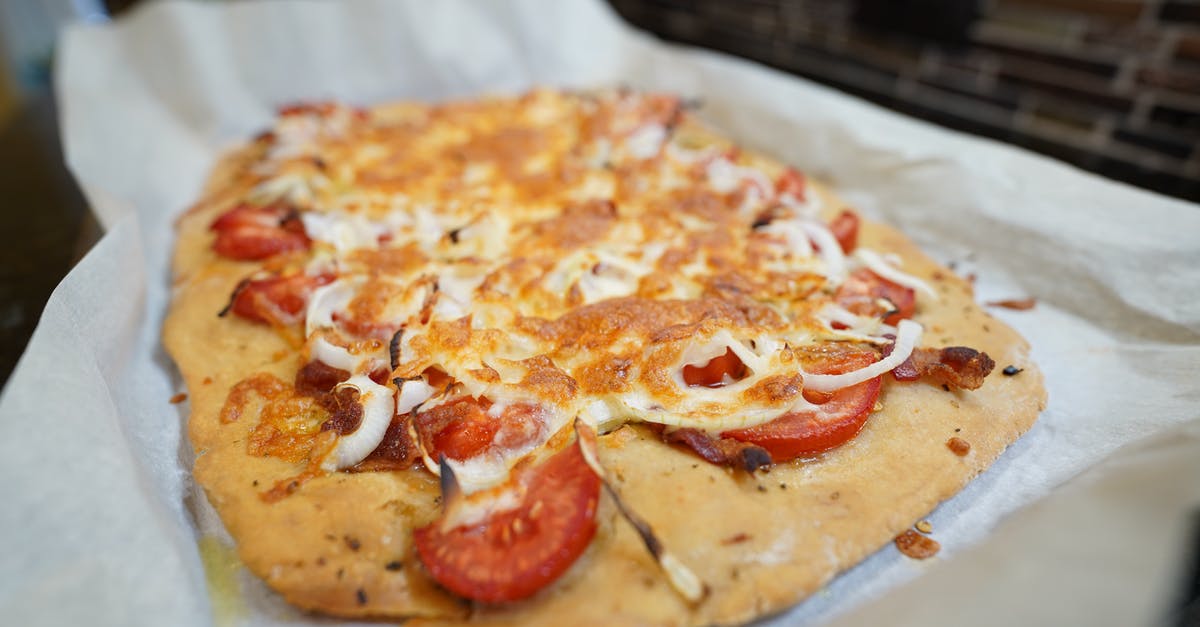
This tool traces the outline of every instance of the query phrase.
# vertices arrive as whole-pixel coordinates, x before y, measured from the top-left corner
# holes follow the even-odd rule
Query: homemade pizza
[[[865,220],[805,174],[747,151],[713,133],[679,97],[618,90],[583,92],[535,90],[523,95],[436,104],[393,104],[364,109],[330,103],[284,107],[272,128],[221,161],[202,199],[179,220],[173,298],[163,337],[189,388],[194,472],[250,570],[300,608],[344,616],[525,624],[725,624],[742,622],[785,609],[902,533],[986,467],[1034,421],[1046,397],[1024,339],[976,305],[970,284],[929,260],[897,231]]]

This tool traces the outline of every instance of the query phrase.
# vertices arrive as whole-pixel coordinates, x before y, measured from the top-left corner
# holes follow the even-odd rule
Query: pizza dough
[[[247,567],[295,605],[305,609],[351,617],[421,617],[421,624],[455,623],[467,619],[498,624],[728,624],[748,621],[790,607],[891,540],[985,469],[1031,425],[1046,402],[1041,376],[1021,337],[976,305],[970,284],[930,260],[897,230],[863,221],[858,245],[899,256],[903,271],[932,285],[939,299],[920,301],[914,319],[926,327],[921,346],[967,346],[989,353],[999,367],[978,391],[947,390],[924,382],[898,383],[887,374],[878,407],[857,437],[837,449],[751,474],[710,464],[683,447],[667,445],[647,426],[629,423],[600,437],[600,459],[626,503],[650,524],[664,544],[705,583],[710,591],[700,603],[690,604],[671,588],[661,570],[607,496],[600,499],[597,533],[590,546],[564,576],[528,600],[497,606],[469,603],[439,588],[413,553],[412,530],[435,520],[439,514],[437,478],[423,469],[389,472],[331,472],[311,479],[284,498],[268,503],[260,494],[303,469],[303,463],[247,453],[258,405],[251,401],[237,421],[223,423],[219,417],[233,386],[260,372],[291,382],[304,359],[294,337],[235,317],[217,317],[237,285],[261,264],[226,260],[213,253],[210,224],[261,182],[254,169],[264,150],[261,140],[227,156],[216,170],[204,198],[179,221],[174,301],[164,329],[164,342],[184,376],[191,401],[190,438],[196,453],[194,474],[230,532]],[[824,199],[822,215],[828,220],[841,206],[832,195],[810,183],[810,190]],[[411,115],[417,104],[378,108],[376,115]],[[960,457],[946,446],[953,436],[970,443],[969,453]],[[709,137],[689,116],[683,128],[698,137]],[[999,369],[1011,364],[1023,370],[1018,376],[1001,376]]]

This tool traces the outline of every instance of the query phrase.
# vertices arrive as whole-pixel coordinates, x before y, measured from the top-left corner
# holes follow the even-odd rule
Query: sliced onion
[[[696,150],[684,148],[673,142],[668,142],[665,147],[665,151],[672,159],[685,164],[693,164],[710,159],[717,155],[720,151],[719,147],[712,145],[707,146],[702,149]]]
[[[800,224],[807,235],[814,240],[819,247],[819,255],[825,264],[826,276],[831,279],[840,282],[846,273],[846,266],[844,254],[836,238],[825,225],[814,221],[805,221]]]
[[[454,469],[449,460],[443,456],[438,474],[442,481],[443,509],[444,515],[438,525],[444,533],[459,527],[479,524],[496,513],[513,510],[521,505],[522,490],[513,484],[503,486],[480,498],[469,498],[468,493],[463,490]]]
[[[360,364],[368,358],[353,355],[346,349],[331,343],[319,336],[315,336],[310,346],[310,357],[334,368],[345,370],[351,373],[357,372]]]
[[[358,288],[364,280],[361,276],[351,278],[342,278],[316,289],[311,295],[306,313],[306,335],[310,336],[318,329],[334,326],[332,315],[334,311],[341,309],[348,305],[355,296]]]
[[[711,187],[716,191],[720,193],[727,193],[732,191],[736,188],[740,181],[735,164],[724,158],[718,158],[710,162],[706,169],[706,176]]]
[[[365,375],[356,375],[334,387],[335,391],[351,387],[359,392],[358,402],[363,406],[362,419],[357,429],[352,433],[339,438],[335,448],[324,461],[322,465],[326,470],[343,469],[354,465],[363,460],[378,447],[382,440],[395,412],[395,404],[393,394],[390,388],[377,384]]]
[[[666,575],[669,582],[676,592],[689,602],[697,603],[707,595],[707,587],[697,575],[667,550],[650,525],[627,504],[609,480],[604,469],[600,463],[597,448],[597,432],[578,417],[574,424],[578,445],[586,463],[601,481],[605,490],[612,499],[622,517],[626,519],[639,535],[648,551]]]
[[[873,272],[881,277],[898,285],[920,291],[936,302],[938,299],[937,293],[927,284],[914,276],[904,273],[890,265],[878,254],[868,249],[860,248],[855,251],[855,257],[859,260]]]
[[[639,160],[649,159],[657,155],[662,148],[664,141],[668,138],[668,133],[665,127],[659,124],[644,125],[626,137],[625,142],[626,149],[635,158]]]
[[[807,258],[812,256],[813,252],[808,233],[797,220],[777,220],[772,222],[763,230],[768,233],[783,235],[794,256],[800,258]]]
[[[422,379],[412,379],[402,382],[401,387],[396,402],[396,415],[402,415],[408,413],[421,404],[427,401],[437,390]]]
[[[861,369],[841,374],[832,375],[803,373],[803,384],[805,388],[820,392],[833,392],[877,377],[895,368],[908,359],[920,338],[923,331],[921,325],[910,320],[901,320],[898,326],[897,336],[893,350],[888,356]]]
[[[828,303],[817,312],[817,316],[828,323],[836,322],[844,325],[849,328],[857,328],[864,320],[864,318],[835,303]]]
[[[388,227],[373,222],[361,215],[341,212],[331,213],[306,212],[300,215],[306,232],[312,239],[326,243],[335,248],[339,254],[362,248],[377,248],[379,237],[388,233]]]
[[[799,199],[789,193],[780,194],[778,198],[780,203],[806,217],[815,218],[820,211],[822,204],[819,196],[816,192],[805,193],[805,199]]]

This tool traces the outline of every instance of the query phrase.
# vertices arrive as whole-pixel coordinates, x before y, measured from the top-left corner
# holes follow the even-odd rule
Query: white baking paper
[[[108,234],[56,290],[24,358],[0,400],[0,552],[0,615],[13,624],[186,625],[328,623],[290,609],[245,572],[234,578],[238,599],[220,598],[214,612],[197,543],[220,530],[203,498],[195,496],[181,426],[187,407],[167,403],[181,385],[157,338],[167,304],[172,221],[195,197],[220,151],[266,126],[276,106],[293,101],[331,98],[364,104],[407,98],[434,100],[543,85],[592,86],[620,83],[700,98],[703,117],[737,139],[830,181],[866,215],[898,225],[938,258],[978,275],[980,299],[1034,296],[1040,303],[1032,312],[994,311],[1028,338],[1047,378],[1051,402],[1037,425],[980,478],[930,516],[944,551],[932,561],[913,562],[887,547],[778,620],[781,624],[816,624],[863,605],[901,622],[905,596],[886,593],[926,571],[959,568],[987,580],[989,549],[1033,565],[1047,558],[1014,545],[991,549],[1005,534],[979,544],[1007,515],[1040,498],[1128,442],[1200,419],[1200,208],[1097,178],[1045,158],[898,116],[820,86],[722,55],[668,46],[629,30],[600,1],[517,2],[360,0],[336,2],[153,3],[108,26],[73,26],[63,36],[56,76],[67,159]],[[1033,600],[1045,592],[999,577],[1011,598]],[[948,611],[921,622],[960,621],[962,615]],[[970,609],[966,599],[943,600],[945,608]],[[1168,474],[1166,481],[1193,482],[1195,477]]]

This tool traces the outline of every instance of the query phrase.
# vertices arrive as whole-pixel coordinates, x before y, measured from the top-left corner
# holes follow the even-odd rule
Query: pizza
[[[283,107],[271,129],[221,159],[202,198],[179,219],[171,305],[163,337],[188,386],[194,473],[250,570],[297,607],[335,615],[443,622],[703,624],[743,622],[787,608],[891,540],[978,474],[1032,424],[1046,398],[1024,339],[976,305],[970,284],[924,256],[900,232],[864,219],[804,173],[738,147],[703,124],[688,103],[672,95],[617,90],[539,91],[436,104],[403,103],[361,108],[331,102]]]

